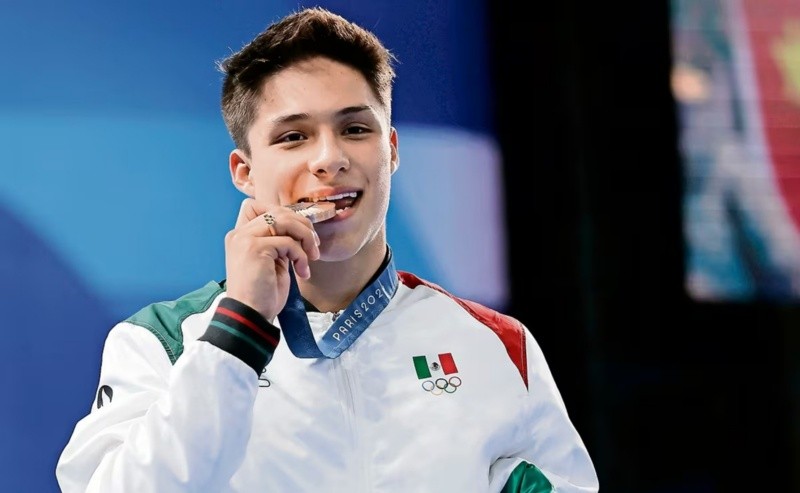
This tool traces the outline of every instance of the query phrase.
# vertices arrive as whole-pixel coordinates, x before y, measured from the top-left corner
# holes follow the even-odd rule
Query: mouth
[[[354,206],[360,198],[363,192],[347,192],[334,195],[318,197],[304,197],[299,200],[299,202],[329,202],[334,204],[336,210],[336,214],[338,215]]]

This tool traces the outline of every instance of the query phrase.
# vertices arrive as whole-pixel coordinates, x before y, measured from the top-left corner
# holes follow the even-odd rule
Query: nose
[[[334,175],[349,168],[349,160],[344,150],[338,137],[334,132],[321,134],[316,147],[314,156],[309,160],[309,169],[315,176]]]

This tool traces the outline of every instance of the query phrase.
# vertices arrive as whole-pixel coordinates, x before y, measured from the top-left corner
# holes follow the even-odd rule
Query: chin
[[[338,262],[350,259],[358,253],[358,249],[349,244],[348,242],[335,239],[326,241],[322,238],[320,248],[320,261],[329,262]]]

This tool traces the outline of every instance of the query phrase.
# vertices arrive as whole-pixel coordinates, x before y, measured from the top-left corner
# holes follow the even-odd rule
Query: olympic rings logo
[[[424,380],[421,385],[424,390],[436,396],[446,393],[453,394],[461,386],[462,382],[461,378],[457,376],[453,376],[448,379],[442,378],[438,378],[435,380]]]

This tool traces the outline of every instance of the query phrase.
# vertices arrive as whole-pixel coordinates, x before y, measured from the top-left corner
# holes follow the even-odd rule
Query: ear
[[[254,197],[254,187],[250,176],[251,168],[249,163],[249,159],[245,152],[240,149],[234,149],[229,156],[229,165],[232,181],[237,189],[249,197]]]
[[[392,126],[390,134],[391,158],[390,164],[392,175],[398,168],[400,163],[399,159],[398,140],[398,134],[396,128]]]

